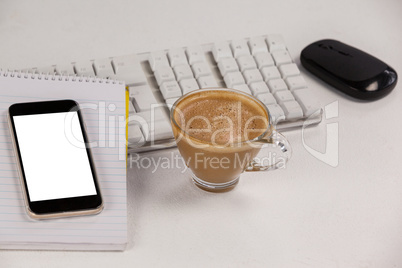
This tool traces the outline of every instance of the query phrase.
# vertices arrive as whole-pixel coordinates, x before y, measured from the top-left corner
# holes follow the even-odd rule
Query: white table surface
[[[0,267],[152,267],[156,266],[241,267],[402,267],[402,126],[401,122],[402,106],[401,81],[390,95],[376,102],[358,102],[339,94],[300,67],[307,81],[323,106],[337,102],[338,116],[324,121],[318,126],[304,131],[307,146],[324,153],[328,123],[338,127],[339,135],[329,137],[330,143],[339,141],[338,164],[334,168],[311,155],[303,145],[301,129],[284,133],[293,145],[294,155],[285,169],[266,173],[243,174],[239,185],[235,190],[222,194],[213,194],[201,191],[192,185],[187,174],[182,174],[179,168],[156,170],[131,168],[128,173],[129,243],[125,252],[92,252],[0,251]],[[273,33],[282,33],[294,60],[300,65],[299,54],[306,45],[323,38],[333,38],[355,46],[378,57],[402,73],[402,1],[339,1],[260,1],[218,0],[186,1],[182,0],[156,1],[4,1],[0,1],[0,67],[16,69],[178,47]],[[142,157],[171,157],[177,150],[153,153]]]

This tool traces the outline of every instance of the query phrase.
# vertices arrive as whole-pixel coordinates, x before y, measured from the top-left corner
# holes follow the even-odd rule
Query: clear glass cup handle
[[[287,139],[280,133],[273,129],[272,135],[266,138],[259,140],[258,143],[262,143],[267,144],[260,150],[266,150],[270,148],[274,148],[278,151],[281,156],[278,156],[279,160],[271,164],[265,165],[259,161],[253,159],[249,164],[245,170],[249,172],[252,171],[265,171],[274,170],[280,168],[284,164],[291,158],[292,152],[291,146]]]

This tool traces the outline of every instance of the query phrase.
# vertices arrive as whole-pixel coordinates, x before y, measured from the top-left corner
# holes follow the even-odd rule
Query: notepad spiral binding
[[[48,80],[57,81],[55,80],[61,81],[84,82],[100,83],[113,84],[124,84],[124,82],[117,80],[105,78],[101,78],[93,76],[85,77],[87,76],[67,75],[61,75],[46,73],[32,73],[20,71],[8,70],[4,70],[0,69],[0,76],[9,77],[7,76],[21,78],[30,79],[28,78],[42,80],[40,79]]]

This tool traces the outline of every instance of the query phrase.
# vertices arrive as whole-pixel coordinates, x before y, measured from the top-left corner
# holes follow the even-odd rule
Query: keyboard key
[[[173,138],[172,130],[169,119],[166,112],[165,112],[163,107],[155,107],[151,110],[146,111],[139,113],[135,115],[142,119],[147,123],[139,122],[142,132],[147,142],[165,139]]]
[[[170,111],[173,105],[179,98],[169,98],[171,99],[166,99],[165,101],[169,109]]]
[[[255,60],[259,69],[263,68],[264,67],[272,66],[275,64],[273,59],[270,53],[266,52],[262,52],[255,55]]]
[[[176,48],[178,49],[173,49],[169,50],[168,55],[169,60],[170,62],[170,66],[173,67],[174,67],[181,64],[188,64],[186,56],[183,49],[181,48]]]
[[[307,85],[303,77],[301,76],[292,76],[294,77],[289,77],[285,79],[286,83],[288,86],[288,88],[292,91],[296,89],[302,88],[306,88],[307,86]]]
[[[246,84],[237,84],[239,85],[235,85],[234,84],[233,89],[236,89],[243,92],[251,95],[252,94],[249,88]]]
[[[108,57],[107,59],[96,60],[93,62],[93,66],[97,77],[107,78],[115,74],[114,73],[114,72],[111,61]]]
[[[265,82],[261,82],[263,81],[259,82],[251,83],[250,88],[254,96],[258,96],[260,94],[268,93],[270,92],[268,87]]]
[[[282,79],[278,78],[280,79],[275,79],[269,80],[267,84],[268,84],[269,90],[270,88],[271,93],[275,93],[279,91],[283,91],[288,89],[285,82]]]
[[[316,97],[313,94],[309,88],[304,88],[302,89],[297,89],[293,91],[293,94],[300,105],[303,111],[305,117],[308,117],[321,108],[319,104]]]
[[[266,106],[269,111],[269,113],[274,123],[277,123],[281,121],[285,120],[285,114],[283,110],[280,106],[279,104],[271,104]]]
[[[163,119],[159,121],[156,121],[154,125],[151,125],[151,134],[152,132],[151,138],[153,135],[153,140],[156,141],[166,139],[171,139],[173,138],[173,134],[171,125],[169,120],[167,119]]]
[[[112,64],[114,71],[115,75],[109,77],[119,80],[125,81],[126,85],[142,85],[147,83],[147,79],[143,71],[139,59],[134,56],[123,56],[119,57],[112,58]]]
[[[262,37],[253,37],[255,38],[251,38],[248,43],[251,51],[252,55],[256,55],[258,53],[264,52],[268,52],[267,46],[264,38]]]
[[[224,58],[220,60],[218,64],[218,67],[222,76],[224,76],[228,73],[230,72],[234,72],[239,71],[239,68],[235,59],[233,58]]]
[[[132,101],[131,99],[129,102],[129,114],[134,114],[136,112]]]
[[[291,92],[287,90],[285,91],[279,91],[274,94],[274,96],[279,104],[282,104],[284,102],[291,101],[295,100]]]
[[[152,71],[154,71],[154,73],[156,69],[163,66],[170,66],[166,55],[165,52],[161,51],[156,52],[150,53],[149,58],[149,63],[151,67]]]
[[[252,69],[248,70],[245,70],[243,73],[243,75],[245,79],[247,84],[249,85],[254,82],[264,81],[263,80],[262,75],[258,69]]]
[[[21,72],[25,72],[31,74],[39,73],[37,72],[38,68],[34,67],[32,68],[30,68],[22,69]]]
[[[272,55],[276,65],[278,66],[283,64],[292,63],[292,60],[287,50],[282,50],[280,51],[276,51],[272,52]]]
[[[250,55],[245,55],[247,56],[242,56],[238,58],[237,57],[237,62],[240,68],[241,73],[242,72],[248,69],[256,69],[257,67],[256,62],[255,64],[254,58]]]
[[[281,50],[286,50],[286,46],[284,40],[282,36],[277,34],[271,34],[273,35],[268,35],[268,37],[266,39],[267,44],[271,53],[274,51]]]
[[[290,63],[292,64],[285,64],[278,67],[280,68],[278,68],[281,74],[283,79],[287,78],[288,77],[293,76],[300,75],[300,72],[296,64],[294,63]]]
[[[199,89],[199,87],[195,79],[191,78],[192,79],[184,79],[179,82],[180,85],[183,93],[183,95],[195,90]]]
[[[173,81],[175,80],[175,76],[172,69],[168,66],[159,66],[155,71],[154,75],[159,86],[163,85],[161,84],[168,81]]]
[[[74,68],[75,72],[78,76],[94,76],[95,74],[93,68],[92,62],[88,61],[83,61],[85,62],[77,62],[74,64]]]
[[[183,79],[192,78],[193,78],[193,73],[189,65],[185,64],[186,65],[182,64],[184,65],[178,65],[174,67],[174,71],[177,81],[179,81]]]
[[[55,70],[54,66],[48,66],[46,67],[35,68],[37,69],[33,72],[37,73],[46,74],[51,74],[51,75],[55,74]]]
[[[138,147],[142,146],[145,142],[145,139],[143,135],[139,125],[135,122],[130,122],[129,120],[128,125],[128,136],[127,140],[130,146]]]
[[[21,72],[24,72],[32,74],[36,72],[37,68],[35,66],[34,68],[30,68],[22,69]],[[74,69],[73,72],[74,74]]]
[[[234,85],[244,84],[245,82],[245,81],[241,73],[239,72],[230,72],[232,73],[228,73],[224,76],[224,80],[227,87],[232,88],[233,88]]]
[[[287,101],[289,102],[284,102],[280,104],[282,108],[283,109],[287,120],[289,120],[298,119],[303,117],[303,112],[299,104],[295,101]]]
[[[275,98],[274,97],[271,93],[264,93],[257,95],[257,98],[267,106],[272,104],[276,104],[277,103]]]
[[[265,82],[267,82],[272,79],[280,78],[280,74],[276,66],[272,66],[268,67],[265,67],[261,69],[261,72]]]
[[[218,87],[218,84],[213,76],[205,76],[198,78],[198,83],[200,88],[209,88]]]
[[[134,107],[137,112],[139,112],[151,109],[151,105],[153,104],[157,104],[159,102],[157,102],[153,93],[148,85],[143,85],[141,86],[130,86],[129,88],[129,92],[130,98],[134,99]]]
[[[186,50],[186,54],[190,65],[192,65],[197,62],[205,62],[205,57],[204,52],[201,46],[194,46],[192,47],[188,47]]]
[[[197,62],[192,65],[192,68],[195,78],[200,78],[198,77],[212,75],[211,70],[208,64],[204,62]]]
[[[165,82],[160,86],[160,90],[165,100],[170,98],[174,98],[179,97],[182,95],[182,92],[180,88],[178,83],[175,81],[167,81],[169,82]]]
[[[226,58],[226,57],[230,58],[234,56],[233,55],[229,46],[227,42],[223,42],[221,43],[216,43],[214,44],[212,49],[212,53],[216,62],[219,62],[222,58]]]
[[[231,42],[231,47],[234,57],[237,58],[240,56],[246,55],[250,55],[250,51],[246,41],[245,39],[240,39],[242,40],[236,40]]]
[[[36,67],[32,67],[34,68],[24,69],[20,71],[25,72],[32,74],[37,74],[42,72],[38,71],[38,68]]]
[[[62,65],[56,65],[55,69],[56,73],[56,74],[61,75],[75,75],[75,73],[74,68],[72,64],[66,64]]]

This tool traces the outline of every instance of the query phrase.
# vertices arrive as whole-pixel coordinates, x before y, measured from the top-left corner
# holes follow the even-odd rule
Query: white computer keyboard
[[[213,87],[224,87],[237,89],[253,95],[260,99],[268,108],[278,130],[283,130],[302,126],[308,117],[309,125],[319,123],[321,119],[321,107],[307,85],[297,66],[293,61],[281,35],[274,34],[224,42],[152,52],[100,59],[81,61],[38,68],[29,69],[30,72],[48,73],[62,75],[94,76],[125,81],[129,89],[129,111],[131,119],[128,125],[128,140],[129,152],[139,152],[167,148],[175,146],[169,119],[169,110],[172,104],[182,95],[197,89]]]

